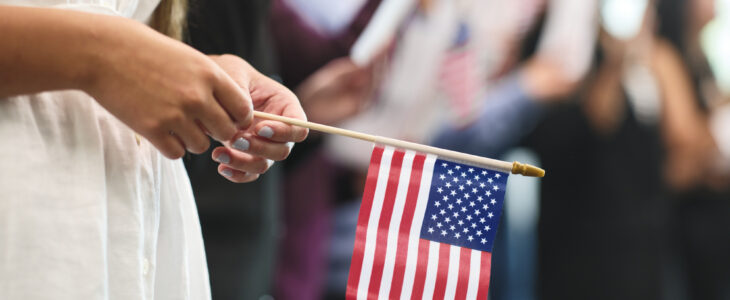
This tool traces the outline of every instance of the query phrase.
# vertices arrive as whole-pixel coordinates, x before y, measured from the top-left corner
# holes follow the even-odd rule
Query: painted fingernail
[[[244,151],[248,150],[250,145],[249,141],[243,138],[238,138],[233,144],[233,148],[238,149],[236,150]]]
[[[226,177],[232,177],[233,175],[233,173],[231,169],[223,169],[220,173]]]
[[[263,127],[258,131],[258,135],[266,138],[270,138],[273,137],[274,132],[273,129],[267,126]]]
[[[221,154],[217,156],[216,160],[221,163],[225,164],[229,164],[230,162],[230,157],[229,155],[225,153],[221,153]]]

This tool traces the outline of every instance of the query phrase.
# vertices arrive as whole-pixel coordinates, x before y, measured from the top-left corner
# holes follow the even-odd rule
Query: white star
[[[476,235],[481,236],[482,234],[482,232],[481,231],[477,231]]]
[[[447,167],[447,163],[442,163],[442,167]]]
[[[474,215],[479,215],[481,213],[477,208],[474,213],[476,214]]]
[[[495,174],[496,179],[497,178],[500,178],[502,176],[499,174]]]
[[[483,201],[483,197],[479,196],[478,196],[477,200],[479,201]]]
[[[452,175],[453,173],[453,171],[452,170],[448,170],[447,173],[448,175]]]
[[[432,220],[436,220],[437,219],[437,215],[435,214],[433,214],[431,218]]]
[[[452,190],[450,194],[450,195],[455,196],[456,194],[456,192]]]
[[[473,240],[473,236],[468,236],[468,241],[472,242],[471,241]]]
[[[454,167],[456,168],[454,169],[460,170],[461,168],[462,167],[458,165]]]
[[[453,231],[455,230],[455,226],[452,225],[452,227],[451,225],[449,229]]]
[[[433,233],[434,231],[435,230],[431,227],[429,227],[428,232],[429,233]]]
[[[458,233],[456,233],[455,236],[457,239],[460,238],[461,235]]]
[[[478,222],[482,223],[486,222],[485,218],[480,218],[480,221]]]
[[[460,205],[462,203],[461,199],[457,199],[456,203]]]
[[[459,214],[458,212],[454,212],[453,215],[453,217],[458,218]]]
[[[468,199],[469,197],[470,199],[470,195],[467,193],[468,194],[464,194],[464,198]]]
[[[458,223],[461,227],[463,224],[464,224],[462,220],[459,220]]]
[[[485,226],[485,230],[488,231],[492,230],[491,229],[490,226]]]
[[[474,223],[472,223],[471,227],[474,228],[476,228],[478,226]]]
[[[459,188],[460,191],[463,191],[464,190],[464,186],[462,185],[460,185]]]
[[[441,233],[444,237],[447,233],[445,230],[442,230]]]
[[[496,200],[495,199],[491,199],[490,203],[494,205],[495,203],[496,205]]]
[[[489,191],[488,190],[485,194],[488,196],[491,196],[491,192]]]
[[[464,228],[463,231],[464,233],[468,233],[469,232],[468,228]]]
[[[476,193],[475,194],[478,192],[477,188],[472,188],[472,193]]]
[[[450,188],[451,186],[451,185],[448,181],[445,185],[445,187]]]
[[[486,204],[484,204],[482,208],[485,210],[489,209],[488,208],[488,205]]]
[[[452,220],[448,217],[446,217],[445,220],[446,223],[448,223]]]
[[[472,185],[472,181],[471,180],[467,180],[466,184],[468,185]]]
[[[451,204],[449,204],[448,207],[448,209],[453,209],[453,205]]]
[[[493,213],[489,212],[488,215],[489,218],[492,218],[494,216]]]
[[[441,228],[443,226],[442,223],[438,222],[436,226],[439,228]]]
[[[474,169],[473,168],[469,168],[468,171],[470,173],[474,172]]]
[[[433,204],[437,207],[439,207],[441,205],[438,201]]]
[[[466,212],[467,211],[466,207],[462,207],[461,210],[462,212]]]
[[[486,239],[482,238],[481,241],[482,244],[485,244],[487,242]]]
[[[438,189],[437,187],[437,192],[440,193],[444,192],[443,191],[443,190],[440,186]]]
[[[469,221],[472,219],[471,215],[469,215],[465,218]]]
[[[486,185],[483,183],[478,184],[480,185],[480,188],[485,188]]]
[[[443,215],[445,214],[445,210],[441,209],[443,210],[440,210],[440,214]]]
[[[493,184],[493,180],[490,178],[486,181],[491,184],[492,182]]]
[[[487,172],[486,171],[482,171],[481,174],[482,175],[487,175]]]
[[[454,177],[452,181],[454,182],[458,182],[459,181],[457,177]]]
[[[446,176],[442,174],[438,177],[442,180],[443,180],[447,177]]]
[[[471,201],[470,201],[469,205],[470,207],[474,207],[476,205],[475,202]]]
[[[444,200],[442,201],[447,201],[448,200],[448,196],[444,195],[442,199]]]
[[[473,178],[478,181],[480,178],[480,177],[481,176],[477,175]]]
[[[466,173],[462,172],[461,175],[461,177],[466,177]]]
[[[494,186],[493,189],[494,190],[496,191],[500,189],[499,188],[498,186]]]

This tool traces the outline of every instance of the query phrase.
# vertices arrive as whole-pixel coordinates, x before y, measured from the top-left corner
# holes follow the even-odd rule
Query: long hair
[[[162,0],[152,15],[151,27],[160,32],[168,36],[178,40],[182,40],[185,31],[188,1],[186,0]]]

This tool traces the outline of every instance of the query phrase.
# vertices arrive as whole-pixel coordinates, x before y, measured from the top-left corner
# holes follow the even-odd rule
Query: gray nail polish
[[[230,157],[229,155],[225,153],[221,153],[216,159],[218,162],[225,164],[229,164],[230,162]]]
[[[274,133],[272,128],[265,126],[266,127],[262,127],[258,132],[258,135],[263,137],[270,138],[272,137]]]
[[[232,147],[238,150],[243,151],[244,151],[248,150],[250,145],[249,141],[243,138],[239,138],[233,143]]]
[[[227,177],[232,177],[233,173],[232,170],[228,169],[225,169],[221,171],[222,175],[226,176]]]

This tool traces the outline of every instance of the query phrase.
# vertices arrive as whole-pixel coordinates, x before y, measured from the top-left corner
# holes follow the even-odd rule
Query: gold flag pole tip
[[[511,172],[513,174],[520,174],[526,176],[533,177],[537,177],[541,178],[545,176],[545,170],[528,164],[525,164],[515,161],[514,160],[513,165]]]

